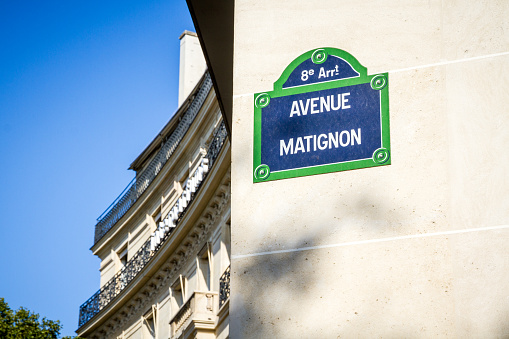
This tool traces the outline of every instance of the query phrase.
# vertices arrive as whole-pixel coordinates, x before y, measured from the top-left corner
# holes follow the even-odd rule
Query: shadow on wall
[[[380,305],[390,302],[395,291],[378,286],[372,292],[361,287],[370,276],[370,269],[360,269],[358,277],[342,272],[350,253],[343,256],[336,250],[323,250],[302,251],[245,258],[234,260],[232,264],[234,279],[238,284],[232,286],[231,318],[241,320],[232,322],[232,337],[247,338],[316,338],[357,337],[363,333],[376,333],[385,337],[412,337],[412,330],[404,331],[358,331],[359,329],[368,327],[379,316],[378,312],[383,312],[383,306],[370,308],[364,306],[361,300],[352,303],[349,295],[359,294],[357,287],[362,290],[363,300],[376,300],[380,289],[384,289],[384,298],[379,300]],[[320,243],[319,239],[302,239],[301,243]],[[242,265],[240,272],[235,268]],[[364,281],[356,282],[359,277]],[[234,326],[240,324],[240,329]],[[235,292],[242,289],[242,293]]]
[[[452,263],[447,237],[410,239],[398,242],[386,242],[298,251],[238,258],[232,260],[232,278],[230,312],[232,338],[335,338],[368,337],[401,338],[460,337],[468,332],[457,327],[471,323],[481,336],[509,338],[509,305],[502,310],[492,310],[494,320],[487,323],[475,325],[476,319],[459,313],[455,306],[455,299],[462,296],[456,291],[451,273]],[[375,227],[387,227],[394,230],[393,223],[400,223],[406,216],[393,214],[388,221],[388,216],[373,209],[376,203],[371,196],[359,198],[352,213],[366,219],[366,224]],[[299,239],[297,248],[329,243],[330,233],[325,231],[328,227],[316,227],[317,232]],[[275,250],[267,246],[260,246],[255,254]],[[284,217],[273,222],[284,226]],[[473,286],[470,293],[477,293]],[[338,213],[343,212],[338,205]]]

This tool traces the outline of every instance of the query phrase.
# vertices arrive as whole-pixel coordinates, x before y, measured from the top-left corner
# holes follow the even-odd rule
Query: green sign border
[[[389,86],[388,73],[383,73],[372,75],[367,75],[367,68],[361,65],[358,60],[349,53],[340,49],[327,47],[311,50],[299,56],[289,64],[280,77],[274,84],[274,91],[254,93],[254,136],[253,159],[253,183],[320,174],[372,167],[391,165],[389,114]],[[363,159],[330,164],[319,165],[302,168],[270,172],[269,166],[261,163],[261,149],[262,109],[270,103],[270,98],[275,98],[336,88],[361,84],[370,83],[372,88],[381,91],[381,115],[382,147],[376,150],[371,159]],[[324,63],[329,54],[341,58],[351,65],[353,69],[359,73],[357,77],[336,80],[287,88],[281,88],[296,67],[306,60],[311,58],[314,64]]]

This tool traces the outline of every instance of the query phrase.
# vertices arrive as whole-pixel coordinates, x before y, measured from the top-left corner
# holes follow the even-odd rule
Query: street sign
[[[333,48],[321,48],[304,53],[293,61],[274,84],[274,91],[254,94],[254,143],[253,182],[259,182],[363,168],[387,165],[391,163],[390,148],[388,82],[388,73],[367,75],[367,69],[363,66],[350,54],[342,50]]]

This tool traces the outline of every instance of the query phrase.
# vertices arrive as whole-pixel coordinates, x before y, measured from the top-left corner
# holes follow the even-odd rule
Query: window
[[[127,241],[117,252],[118,261],[117,262],[117,275],[120,271],[121,272],[119,276],[116,278],[116,287],[117,292],[120,292],[127,284],[127,279],[128,279],[126,271],[122,271],[125,266],[127,265],[128,259],[128,246]]]
[[[117,253],[119,260],[120,265],[118,270],[120,270],[127,264],[128,258],[128,251],[127,244],[123,246],[119,252],[117,252]]]
[[[174,307],[178,310],[183,304],[186,296],[186,279],[184,276],[180,275],[179,277],[174,283],[171,287],[172,299],[172,303]]]
[[[155,224],[156,228],[160,225],[159,224],[162,220],[161,212],[161,208],[160,205],[152,216],[153,219]]]
[[[226,254],[228,259],[228,266],[230,262],[231,248],[231,225],[230,220],[225,224],[224,233],[224,242],[226,250]]]
[[[155,318],[156,314],[156,310],[155,306],[152,306],[151,310],[143,317],[143,334],[142,338],[145,339],[155,339],[156,337],[156,323]]]
[[[210,252],[211,252],[211,248],[210,243],[207,243],[203,249],[199,252],[197,263],[199,274],[199,284],[198,289],[205,291],[211,291],[211,260],[212,256]]]

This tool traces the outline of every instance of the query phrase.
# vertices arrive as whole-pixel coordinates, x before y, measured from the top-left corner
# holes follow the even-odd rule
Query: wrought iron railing
[[[166,241],[174,228],[172,228],[163,238],[153,251],[150,250],[151,242],[150,237],[126,264],[121,270],[98,291],[84,303],[80,307],[78,327],[81,327],[89,321],[115,298],[137,275],[147,264],[154,255]],[[209,166],[211,169],[215,161],[221,150],[227,135],[224,120],[213,133],[213,137],[209,144],[207,153],[205,156],[209,161]],[[192,202],[210,171],[204,174],[203,182],[201,181],[195,192],[191,197]],[[182,218],[185,214],[191,203],[191,201],[179,216],[175,226],[178,226]]]
[[[220,279],[219,303],[219,307],[222,307],[229,298],[230,296],[230,266],[228,266],[224,273],[222,275]]]
[[[207,74],[203,84],[195,96],[186,112],[183,114],[176,128],[164,143],[156,156],[149,164],[123,191],[98,219],[95,229],[94,244],[98,242],[125,214],[149,186],[167,161],[171,156],[177,147],[189,128],[204,102],[212,86],[210,75]]]

